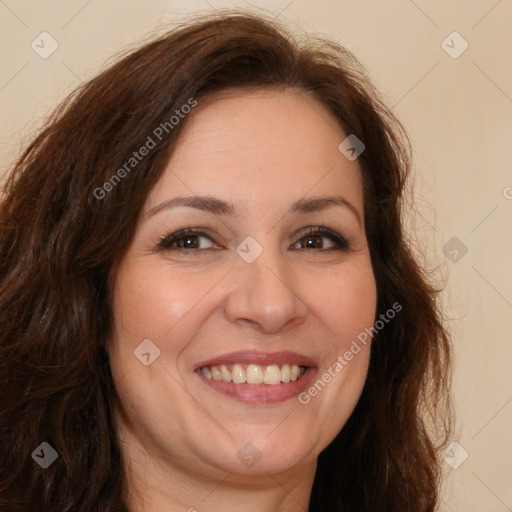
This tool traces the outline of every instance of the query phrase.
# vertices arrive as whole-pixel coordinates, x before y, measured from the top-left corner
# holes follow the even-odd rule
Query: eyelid
[[[331,229],[324,226],[310,226],[299,231],[293,236],[298,238],[297,242],[292,243],[294,244],[298,243],[302,239],[309,236],[317,236],[329,238],[333,241],[338,245],[337,250],[349,250],[351,247],[351,245],[346,237],[336,231]],[[336,249],[323,249],[323,251],[334,250]],[[318,250],[322,252],[322,249]]]
[[[156,251],[166,251],[187,252],[189,253],[214,249],[215,248],[196,249],[172,248],[170,246],[177,241],[188,236],[206,237],[210,239],[214,244],[218,245],[213,235],[209,229],[200,227],[196,228],[185,228],[174,231],[161,237],[161,239],[157,244]]]

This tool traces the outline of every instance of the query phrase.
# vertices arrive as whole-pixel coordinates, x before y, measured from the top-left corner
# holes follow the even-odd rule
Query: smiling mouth
[[[298,353],[289,351],[273,352],[265,352],[258,350],[246,350],[219,355],[211,359],[205,360],[197,364],[194,369],[197,376],[212,390],[237,401],[251,406],[264,406],[281,403],[297,397],[307,387],[318,371],[316,362],[312,359]]]
[[[300,380],[306,372],[307,367],[301,365],[285,363],[281,365],[273,364],[267,365],[251,364],[236,364],[225,364],[206,366],[201,367],[199,370],[206,379],[210,380],[236,384],[248,384],[257,385],[276,386]]]

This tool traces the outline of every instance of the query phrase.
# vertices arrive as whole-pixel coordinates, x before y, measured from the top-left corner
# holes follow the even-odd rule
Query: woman
[[[1,452],[0,509],[12,511],[210,511],[234,509],[248,511],[433,511],[438,504],[440,467],[437,454],[449,435],[449,344],[436,304],[435,293],[409,249],[401,223],[400,208],[408,167],[408,154],[399,124],[381,102],[354,58],[335,43],[317,40],[299,44],[274,22],[235,11],[192,21],[129,54],[83,86],[61,105],[9,175],[1,208],[0,409]]]

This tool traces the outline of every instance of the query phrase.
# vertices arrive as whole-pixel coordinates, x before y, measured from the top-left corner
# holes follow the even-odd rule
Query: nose
[[[225,308],[225,314],[229,321],[242,326],[249,326],[261,332],[273,334],[300,324],[305,320],[308,310],[303,298],[299,296],[291,267],[278,255],[272,256],[268,250],[252,263],[247,263],[242,260],[237,262],[237,267],[232,274],[232,290],[228,296]]]

